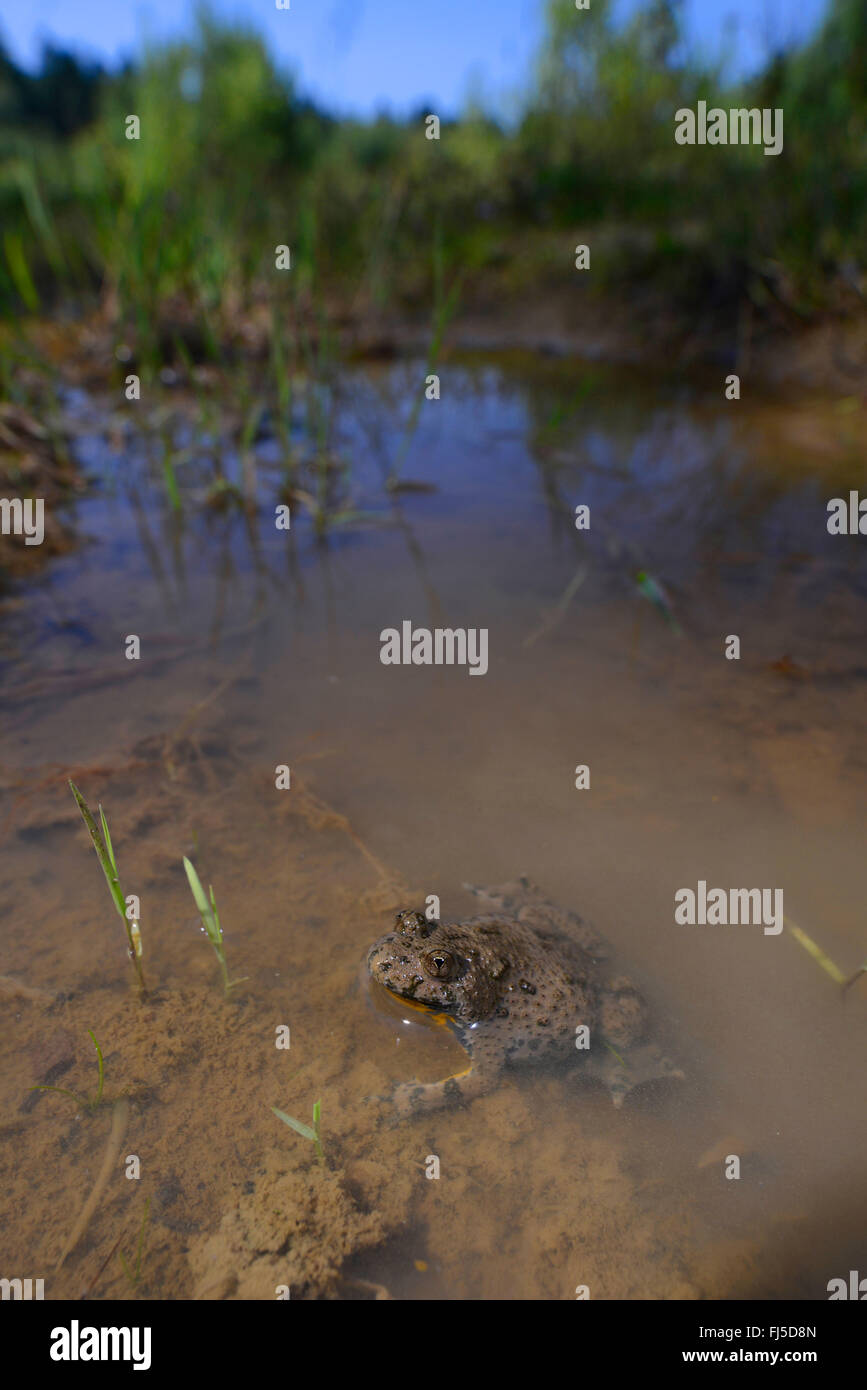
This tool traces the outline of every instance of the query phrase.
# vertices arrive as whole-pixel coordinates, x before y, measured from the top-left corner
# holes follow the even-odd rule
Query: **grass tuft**
[[[203,927],[213,947],[221,968],[225,995],[229,996],[231,989],[250,977],[241,977],[235,980],[230,980],[223,945],[223,936],[216,905],[215,895],[213,887],[209,885],[209,899],[205,894],[203,887],[194,866],[188,858],[184,855],[183,862],[193,897],[200,915]]]

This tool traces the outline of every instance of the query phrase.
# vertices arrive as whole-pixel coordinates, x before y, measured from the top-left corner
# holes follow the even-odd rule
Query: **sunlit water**
[[[864,538],[827,535],[825,502],[857,485],[858,411],[723,402],[717,382],[693,390],[563,363],[510,359],[448,366],[440,402],[426,402],[402,470],[437,491],[401,493],[392,506],[382,488],[420,365],[357,371],[342,380],[333,447],[352,464],[352,504],[380,515],[317,544],[299,507],[287,534],[273,525],[277,451],[267,438],[257,448],[257,517],[204,514],[205,463],[185,467],[186,517],[175,520],[135,440],[112,452],[92,403],[80,402],[79,453],[102,482],[76,514],[88,541],[6,606],[0,630],[3,747],[0,858],[3,1008],[4,1273],[47,1278],[46,1296],[133,1296],[113,1246],[134,1253],[146,1197],[152,1199],[140,1297],[269,1297],[285,1281],[296,1295],[571,1298],[580,1284],[594,1297],[827,1297],[826,1284],[863,1260],[867,988],[862,978],[845,996],[789,929],[797,924],[847,977],[867,958],[863,850],[867,759]],[[438,894],[445,918],[474,909],[462,882],[498,883],[524,872],[594,923],[652,1003],[658,1036],[688,1079],[634,1096],[622,1111],[580,1077],[580,1057],[504,1074],[499,1089],[467,1106],[394,1124],[382,1096],[395,1081],[461,1070],[456,1042],[402,1010],[385,1011],[359,980],[359,963],[395,908]],[[125,892],[140,894],[149,998],[142,1004],[131,990],[124,935],[64,779],[107,808]],[[380,663],[380,632],[402,624],[488,630],[488,671]],[[678,925],[674,893],[702,880],[710,887],[783,889],[787,927]],[[248,976],[227,1004],[180,865],[186,853],[216,890],[231,974]],[[99,1170],[120,1093],[129,1103],[119,1158],[93,1215],[57,1274],[51,1275]],[[105,1104],[89,1115],[59,1094],[26,1094],[40,1081],[93,1094],[97,1074],[88,1028],[106,1053]],[[270,1112],[274,1105],[307,1123],[319,1098],[326,1165]],[[125,1155],[141,1157],[140,1181],[124,1178]],[[141,660],[124,659],[128,635],[141,637]],[[590,506],[589,531],[572,524],[577,505]],[[291,789],[275,789],[277,766],[291,767]],[[576,766],[590,768],[590,789],[575,789]],[[725,659],[729,636],[740,637],[741,660]],[[440,1157],[440,1179],[425,1178],[428,1155]],[[281,1024],[291,1028],[291,1048],[274,1047]]]

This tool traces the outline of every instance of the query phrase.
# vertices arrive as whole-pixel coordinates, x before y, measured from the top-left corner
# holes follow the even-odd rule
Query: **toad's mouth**
[[[372,1005],[379,1012],[391,1017],[405,1017],[408,1011],[421,1015],[425,1023],[443,1027],[451,1028],[452,1018],[440,1006],[427,1004],[402,995],[368,975],[367,980],[368,994]]]
[[[437,1017],[445,1017],[445,1012],[442,1006],[415,1000],[409,995],[400,993],[383,984],[373,981],[374,984],[402,1006],[419,1012]]]

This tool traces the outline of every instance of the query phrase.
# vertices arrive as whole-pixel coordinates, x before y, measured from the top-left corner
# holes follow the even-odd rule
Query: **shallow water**
[[[827,1297],[826,1285],[863,1257],[867,983],[841,992],[789,930],[676,924],[674,894],[681,887],[782,887],[786,914],[849,976],[865,959],[863,840],[867,774],[864,538],[827,536],[825,502],[855,486],[864,412],[821,403],[724,403],[717,382],[688,385],[515,356],[453,362],[443,373],[443,400],[426,404],[404,471],[438,488],[385,501],[381,485],[418,363],[354,371],[341,382],[334,447],[353,463],[354,502],[382,516],[317,544],[300,512],[288,534],[273,528],[274,452],[268,438],[258,448],[259,513],[254,523],[194,507],[201,464],[186,467],[187,520],[173,520],[133,435],[113,451],[97,403],[78,400],[78,451],[103,482],[77,513],[88,539],[0,613],[2,1037],[4,1268],[46,1281],[46,1297],[271,1297],[285,1283],[296,1297],[572,1298],[581,1284],[595,1297]],[[463,1057],[449,1034],[404,1010],[388,1012],[359,981],[359,964],[395,908],[437,893],[445,918],[474,910],[463,882],[499,883],[523,872],[593,922],[652,1003],[657,1035],[688,1074],[684,1084],[648,1088],[615,1112],[603,1090],[582,1083],[577,1060],[506,1072],[498,1089],[466,1106],[395,1123],[383,1096],[393,1082],[460,1071]],[[148,999],[134,997],[121,926],[65,784],[68,775],[107,810],[124,890],[141,895]],[[380,631],[401,625],[488,629],[489,671],[380,663]],[[248,977],[227,1003],[183,876],[184,853],[216,889],[231,973]],[[120,1149],[94,1211],[59,1270],[52,1274],[99,1172],[119,1096]],[[64,1095],[26,1092],[40,1082],[92,1093],[97,1075],[88,1028],[106,1053],[105,1105],[84,1114]],[[320,1098],[325,1164],[270,1112],[273,1105],[306,1122]],[[113,1247],[134,1254],[146,1198],[151,1199],[141,1277],[134,1291]],[[639,570],[666,588],[667,615],[640,592]],[[579,502],[591,506],[590,531],[577,533],[570,516]],[[291,766],[291,790],[275,790],[277,765]],[[131,633],[141,636],[141,661],[123,658]],[[576,765],[590,766],[590,790],[575,790]],[[724,658],[728,635],[741,637],[741,660]],[[124,1177],[126,1155],[141,1158],[140,1180]],[[740,1179],[725,1178],[727,1155],[741,1157]],[[281,1024],[292,1029],[289,1051],[274,1047]],[[440,1157],[440,1179],[425,1178],[428,1155]]]

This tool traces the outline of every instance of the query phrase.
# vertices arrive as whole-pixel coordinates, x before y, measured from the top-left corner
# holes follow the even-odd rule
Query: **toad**
[[[510,884],[485,889],[464,885],[478,897],[486,914],[457,923],[430,920],[421,912],[404,908],[396,914],[394,927],[368,950],[367,967],[371,978],[396,996],[445,1015],[472,1063],[466,1071],[432,1084],[400,1083],[392,1097],[400,1115],[431,1109],[450,1101],[470,1099],[490,1089],[505,1066],[555,1055],[580,1067],[582,1074],[604,1083],[617,1107],[636,1086],[656,1078],[684,1076],[647,1037],[647,1009],[640,992],[628,979],[605,970],[606,948],[587,923],[575,914],[555,907],[526,876]]]

